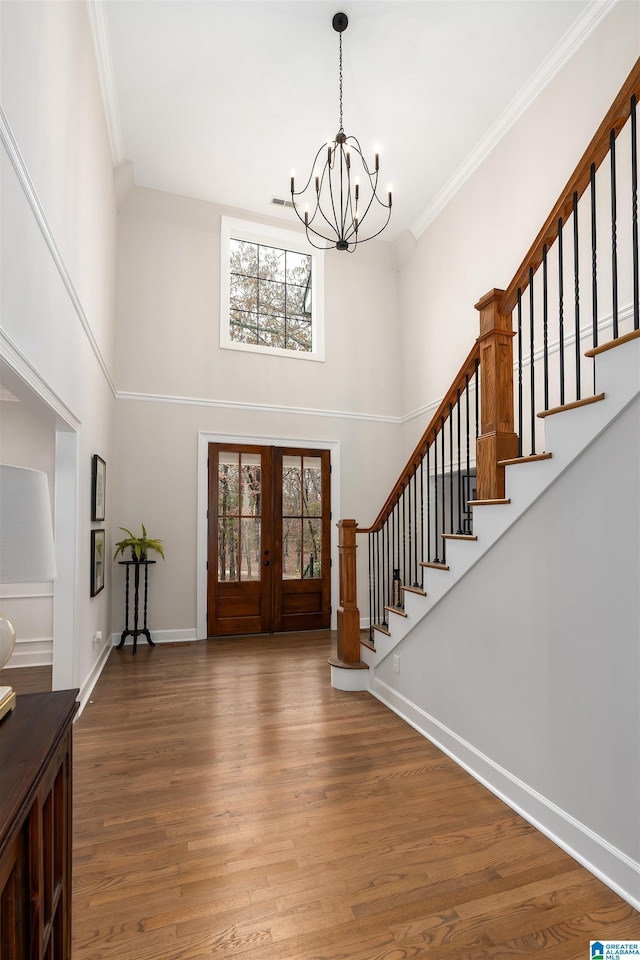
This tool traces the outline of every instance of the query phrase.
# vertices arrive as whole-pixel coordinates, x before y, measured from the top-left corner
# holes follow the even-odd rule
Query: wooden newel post
[[[360,659],[360,616],[357,604],[356,520],[340,520],[337,525],[339,530],[339,605],[337,611],[337,658],[345,663],[358,663]]]
[[[518,437],[514,430],[513,365],[513,333],[511,314],[505,315],[499,312],[504,290],[493,289],[475,305],[480,314],[480,332],[479,339],[480,371],[481,431],[477,441],[476,452],[477,500],[502,499],[505,495],[505,482],[504,467],[497,466],[500,460],[511,459],[518,456]]]

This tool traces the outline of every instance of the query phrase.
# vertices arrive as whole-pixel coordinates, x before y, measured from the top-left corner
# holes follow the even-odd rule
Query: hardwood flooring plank
[[[128,651],[113,652],[74,733],[74,833],[73,960],[396,960],[499,960],[532,956],[552,960],[585,960],[591,937],[640,937],[640,915],[369,694],[337,691],[330,686],[326,661],[334,641],[327,632],[139,648],[135,660]]]

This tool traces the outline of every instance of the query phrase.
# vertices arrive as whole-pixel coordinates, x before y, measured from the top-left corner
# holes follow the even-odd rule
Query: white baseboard
[[[80,704],[78,711],[75,718],[77,720],[80,716],[89,700],[97,682],[107,661],[109,655],[111,651],[111,640],[107,640],[104,644],[102,649],[99,655],[81,686],[78,699]]]
[[[376,678],[372,690],[373,695],[446,754],[510,807],[550,839],[636,909],[640,911],[640,864],[492,760],[384,682]]]
[[[27,638],[17,639],[15,648],[9,661],[6,665],[5,669],[41,666],[53,666],[53,637],[44,638]]]
[[[196,628],[150,631],[152,641],[157,644],[180,643],[196,642],[198,638]],[[111,642],[114,647],[120,643],[121,633],[113,633],[111,636]],[[128,636],[125,641],[125,646],[130,646],[134,643],[132,637]],[[144,636],[138,638],[138,644],[146,644],[146,640]]]

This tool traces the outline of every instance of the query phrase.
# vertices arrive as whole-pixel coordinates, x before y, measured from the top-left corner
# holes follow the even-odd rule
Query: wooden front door
[[[326,628],[330,623],[330,451],[211,443],[209,449],[208,574],[208,636],[215,636],[292,631]]]

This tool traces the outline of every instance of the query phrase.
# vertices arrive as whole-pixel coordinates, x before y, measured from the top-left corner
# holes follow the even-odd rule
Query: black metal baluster
[[[518,431],[519,443],[518,441],[519,456],[523,456],[523,368],[522,345],[522,290],[518,287],[517,302],[517,328],[518,350]]]
[[[638,237],[638,213],[637,190],[638,175],[637,166],[637,143],[636,94],[631,97],[631,154],[632,176],[632,239],[633,261],[633,280],[634,300],[633,304],[634,330],[640,329],[640,299],[639,276]]]
[[[548,277],[547,254],[547,245],[543,244],[543,259],[542,263],[543,271],[543,356],[544,403],[544,409],[549,410],[549,390],[548,367]]]
[[[424,457],[421,458],[420,465],[420,519],[421,541],[420,562],[424,562],[425,555],[424,544],[424,469]],[[419,574],[419,585],[422,586],[424,581],[423,578],[422,570],[420,567]]]
[[[413,544],[413,583],[414,587],[419,586],[418,581],[418,468],[416,467],[413,477],[413,504],[415,511],[415,515],[416,527],[414,531]]]
[[[430,443],[427,447],[426,456],[427,488],[427,562],[431,562],[431,497],[430,474]]]
[[[406,488],[403,488],[402,497],[402,543],[401,566],[401,576],[403,585],[407,583],[406,576],[406,496],[405,498]]]
[[[574,190],[573,199],[573,226],[574,248],[574,295],[575,299],[574,314],[575,321],[574,321],[576,377],[576,400],[581,400],[581,378],[580,307],[579,284],[579,244],[578,221],[578,193]]]
[[[563,268],[563,249],[562,218],[558,219],[558,254],[559,268],[558,287],[559,309],[559,368],[560,390],[560,405],[564,405],[565,399],[564,368],[564,304],[563,291],[564,287]]]
[[[535,421],[536,417],[535,402],[535,377],[534,354],[534,290],[533,286],[534,272],[532,267],[530,267],[529,274],[529,317],[530,335],[529,339],[530,353],[530,418],[531,440],[531,455],[535,455],[536,451],[535,434]]]
[[[453,406],[450,402],[449,407],[449,487],[450,515],[449,532],[453,533],[455,528],[454,519],[454,489],[453,466]]]
[[[369,566],[369,614],[370,626],[369,637],[371,642],[373,642],[374,608],[374,583],[373,560],[373,533],[368,533],[368,540]]]
[[[408,556],[407,575],[404,582],[408,585],[410,585],[412,581],[413,543],[413,514],[411,490],[411,477],[409,476],[406,489],[408,498],[408,517],[409,521],[408,534]]]
[[[380,549],[380,531],[376,529],[376,551],[377,565],[378,587],[378,608],[383,628],[387,626],[387,612],[384,608],[384,586],[382,576],[382,553]]]
[[[467,477],[466,489],[467,497],[465,498],[464,509],[465,516],[464,527],[464,533],[470,534],[469,517],[469,512],[468,501],[470,493],[470,423],[469,400],[469,375],[465,374],[465,395],[466,417],[466,479]]]
[[[434,519],[435,526],[434,555],[434,562],[439,563],[439,555],[440,551],[439,546],[440,542],[439,533],[439,513],[438,490],[438,460],[437,433],[434,432],[433,444],[434,450]]]
[[[457,424],[457,480],[458,502],[458,533],[463,535],[462,493],[462,480],[461,457],[461,408],[460,404],[461,394],[458,388],[456,394]]]
[[[402,566],[401,555],[401,525],[400,521],[401,517],[401,510],[400,497],[399,497],[396,505],[397,513],[397,567],[398,571],[401,571]],[[401,576],[400,572],[399,576]]]
[[[396,505],[393,506],[391,513],[390,521],[391,525],[391,565],[392,571],[395,571],[396,567]],[[393,573],[392,579],[395,579],[395,573]]]
[[[441,440],[441,480],[442,500],[441,507],[442,513],[441,517],[442,533],[444,535],[446,531],[446,501],[445,492],[446,488],[445,471],[445,419],[442,415],[440,428]],[[442,543],[443,563],[446,556],[446,541],[442,538]]]
[[[390,596],[389,558],[389,543],[388,538],[389,534],[388,519],[384,524],[382,531],[382,558],[383,580],[383,602],[387,605],[391,603]],[[386,546],[385,543],[385,535],[386,537]]]
[[[613,339],[617,339],[619,335],[618,316],[618,282],[617,259],[617,201],[616,178],[615,143],[615,130],[611,130],[610,137],[611,201],[611,223],[612,245],[612,287]]]
[[[597,348],[598,342],[598,309],[597,302],[598,298],[597,281],[597,227],[596,204],[596,167],[594,162],[590,169],[590,188],[591,210],[591,250],[592,272],[592,346]],[[595,364],[594,366],[594,378],[595,376]]]
[[[389,537],[391,532],[391,528],[389,524],[389,518],[387,517],[384,527],[386,534],[387,543],[386,550],[385,579],[384,577],[388,604],[394,603],[391,591],[391,551],[389,541]],[[384,536],[382,542],[384,550]]]
[[[480,434],[480,410],[479,387],[479,373],[480,363],[479,359],[476,359],[475,364],[475,371],[474,375],[475,383],[475,417],[476,457],[476,465],[477,463],[477,441]],[[468,508],[469,528],[469,533],[472,534],[473,530],[473,516],[471,508]],[[476,477],[477,475],[477,466],[476,468]]]

